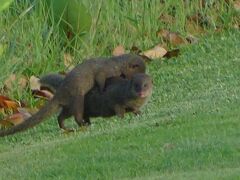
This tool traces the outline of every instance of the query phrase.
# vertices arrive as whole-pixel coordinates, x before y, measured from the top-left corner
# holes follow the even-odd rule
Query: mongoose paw
[[[87,126],[83,126],[79,127],[79,130],[78,131],[82,132],[86,132],[88,130]]]
[[[118,117],[122,119],[124,118],[124,113],[121,113],[117,114]]]
[[[136,110],[132,112],[137,116],[138,116],[142,114],[140,110]]]
[[[65,128],[63,129],[62,129],[64,134],[67,134],[75,132],[77,130],[70,128]]]

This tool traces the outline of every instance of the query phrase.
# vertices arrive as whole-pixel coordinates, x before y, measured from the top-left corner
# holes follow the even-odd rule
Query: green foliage
[[[52,10],[52,14],[53,12],[55,22],[60,23],[60,27],[64,29],[66,33],[72,33],[80,35],[81,33],[85,33],[89,31],[91,24],[91,17],[87,9],[82,3],[80,0],[67,0],[69,1],[63,0],[48,0],[46,1],[48,5]]]
[[[12,2],[14,0],[1,0],[0,3],[0,12],[7,8]]]

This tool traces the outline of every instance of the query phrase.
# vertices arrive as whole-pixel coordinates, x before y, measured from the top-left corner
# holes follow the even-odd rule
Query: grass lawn
[[[107,119],[95,118],[91,127],[71,134],[65,134],[58,128],[56,115],[28,131],[0,139],[0,179],[145,179],[240,179],[240,52],[240,30],[230,30],[228,25],[235,22],[230,18],[234,14],[231,10],[225,11],[225,5],[221,4],[221,10],[207,5],[203,12],[208,14],[211,22],[209,29],[213,30],[220,24],[226,28],[220,33],[214,33],[203,36],[197,44],[184,46],[180,48],[181,55],[176,58],[155,60],[148,64],[147,72],[152,76],[154,83],[153,95],[150,101],[144,108],[140,117],[128,113],[122,121],[116,117]],[[90,34],[80,43],[75,44],[73,48],[74,63],[81,62],[83,58],[110,55],[114,47],[120,44],[129,49],[134,45],[144,50],[149,48],[159,43],[161,39],[156,38],[156,32],[160,27],[168,28],[172,31],[178,31],[185,35],[185,18],[199,7],[193,5],[185,10],[184,4],[176,1],[169,1],[165,3],[166,7],[160,7],[157,0],[149,1],[136,1],[109,0],[96,3],[92,1],[84,0],[84,2],[91,11],[94,23],[99,12],[101,12],[97,25],[92,28]],[[49,26],[42,11],[35,11],[34,6],[30,6],[27,1],[15,1],[9,10],[1,14],[0,19],[0,87],[4,85],[4,81],[11,74],[31,76],[66,70],[63,59],[65,53],[69,51],[71,43],[64,47],[60,34],[55,26]],[[7,94],[12,98],[27,101],[29,106],[35,106],[37,103],[29,90],[21,89],[16,82]],[[157,20],[160,14],[169,11],[176,16],[176,23],[166,26]],[[77,126],[70,118],[68,122],[70,126]],[[214,20],[220,12],[220,21]],[[222,0],[217,2],[226,2]]]
[[[100,118],[93,120],[93,126],[87,130],[73,134],[64,134],[60,132],[57,126],[56,118],[52,118],[33,129],[13,136],[0,139],[0,164],[1,168],[0,175],[3,179],[31,179],[35,178],[42,179],[52,178],[61,179],[124,179],[149,179],[187,179],[238,179],[240,175],[240,118],[239,108],[240,104],[240,60],[239,47],[240,32],[230,31],[224,33],[203,38],[199,44],[184,48],[179,58],[162,61],[157,60],[149,64],[148,69],[154,80],[154,92],[150,102],[144,107],[142,116],[136,117],[129,115],[123,120],[113,118],[106,120]]]

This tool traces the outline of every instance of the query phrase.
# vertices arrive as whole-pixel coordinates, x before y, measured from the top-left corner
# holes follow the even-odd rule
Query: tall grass
[[[58,23],[53,23],[51,12],[47,11],[42,1],[37,0],[33,1],[25,0],[23,1],[14,1],[10,8],[2,13],[0,17],[0,44],[4,52],[0,56],[0,70],[1,74],[0,79],[0,87],[3,87],[4,80],[12,73],[19,75],[22,74],[27,76],[34,75],[40,75],[54,71],[63,71],[66,69],[63,61],[63,54],[70,48],[75,60],[74,63],[80,62],[85,58],[95,56],[102,56],[110,55],[114,47],[120,44],[124,45],[128,50],[134,45],[144,49],[148,48],[162,41],[156,35],[157,30],[162,29],[167,29],[179,32],[185,35],[189,33],[187,28],[188,17],[198,13],[207,19],[208,24],[204,28],[208,31],[213,31],[219,27],[229,28],[237,21],[236,14],[231,5],[228,5],[225,0],[214,1],[210,0],[203,7],[199,1],[170,0],[165,2],[157,0],[144,1],[134,0],[129,1],[121,0],[104,0],[100,1],[90,0],[83,0],[83,2],[89,10],[93,18],[93,22],[91,30],[84,38],[74,38],[73,43],[66,41],[66,37],[59,31]],[[174,23],[163,22],[159,17],[162,15],[171,15],[174,19]]]

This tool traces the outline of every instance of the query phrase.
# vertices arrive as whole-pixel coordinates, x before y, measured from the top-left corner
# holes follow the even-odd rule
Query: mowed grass
[[[1,169],[0,174],[3,179],[30,179],[35,178],[40,179],[44,178],[69,179],[120,179],[124,178],[151,179],[167,178],[171,179],[180,178],[200,179],[205,178],[238,179],[240,175],[240,146],[239,142],[240,132],[239,111],[240,99],[240,74],[239,70],[240,56],[238,52],[240,45],[238,41],[240,33],[236,31],[232,31],[219,35],[209,36],[196,45],[184,48],[179,58],[162,61],[157,60],[148,65],[148,72],[152,75],[154,82],[154,92],[151,100],[145,107],[141,116],[137,117],[130,115],[121,121],[114,117],[108,120],[100,119],[93,120],[93,126],[85,131],[80,131],[74,134],[62,134],[58,129],[55,117],[43,123],[37,127],[26,132],[11,137],[1,138],[0,143],[0,159]]]
[[[59,130],[55,115],[36,127],[25,132],[0,139],[0,179],[160,179],[238,179],[240,175],[240,117],[240,54],[239,31],[229,31],[203,37],[198,44],[182,47],[180,57],[162,60],[156,60],[148,64],[148,73],[152,76],[154,83],[153,95],[150,101],[144,108],[141,116],[128,115],[122,120],[115,117],[108,119],[97,118],[92,120],[93,124],[90,128],[70,134],[65,134]],[[17,3],[0,17],[0,26],[1,44],[8,47],[0,62],[1,86],[6,78],[13,73],[17,75],[41,75],[48,72],[65,70],[63,59],[63,53],[68,51],[68,47],[62,45],[62,40],[54,25],[49,27],[41,11],[37,13],[33,9],[27,10],[31,6],[27,3],[23,3],[21,8]],[[97,27],[93,27],[89,36],[87,36],[84,42],[74,45],[74,63],[81,62],[83,58],[102,55],[109,55],[116,44],[123,44],[128,50],[132,45],[136,45],[142,49],[146,49],[161,41],[155,37],[155,31],[164,26],[157,21],[160,12],[164,12],[169,8],[162,9],[157,6],[149,5],[145,1],[137,3],[127,4],[128,1],[110,1],[103,1],[101,13]],[[26,89],[21,90],[16,83],[13,89],[9,90],[9,96],[15,99],[24,100],[34,106],[37,102]],[[171,26],[171,30],[178,30],[184,34],[184,20],[193,7],[183,11],[183,7],[179,5],[177,9],[177,23]],[[85,1],[96,16],[101,5]],[[227,21],[232,12],[226,11],[221,11],[223,20]],[[68,125],[77,127],[71,118]],[[176,2],[169,1],[169,7]],[[123,9],[118,8],[121,2]],[[21,18],[15,19],[22,13]],[[212,11],[209,7],[206,12]],[[158,1],[150,1],[154,4]]]

